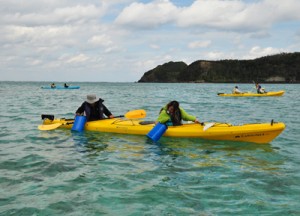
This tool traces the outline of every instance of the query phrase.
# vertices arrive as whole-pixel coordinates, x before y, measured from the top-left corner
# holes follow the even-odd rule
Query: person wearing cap
[[[179,102],[177,101],[171,101],[160,110],[160,113],[157,119],[156,124],[159,122],[160,123],[165,124],[169,126],[175,126],[182,125],[182,120],[187,121],[192,121],[196,123],[200,123],[198,119],[194,116],[188,114],[184,109],[179,106]]]
[[[234,93],[232,94],[242,94],[242,93],[238,88],[238,86],[235,86],[235,87],[232,92]]]
[[[106,115],[109,118],[114,118],[114,116],[112,114],[104,104],[103,105],[104,100],[100,98],[96,98],[98,97],[94,94],[91,94],[87,95],[86,101],[82,103],[82,105],[77,109],[76,114],[77,115],[85,115],[87,119],[87,121],[93,121],[103,119],[104,119]]]

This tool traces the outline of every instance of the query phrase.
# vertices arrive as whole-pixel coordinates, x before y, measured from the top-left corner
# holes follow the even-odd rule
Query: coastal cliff
[[[251,60],[221,60],[217,61],[199,60],[194,62],[189,65],[183,62],[168,62],[144,73],[144,74],[138,82],[179,83],[183,82],[185,83],[189,82],[198,83],[246,83],[254,81],[264,83],[300,83],[300,52],[296,52],[294,53],[283,53],[275,55],[267,56]]]

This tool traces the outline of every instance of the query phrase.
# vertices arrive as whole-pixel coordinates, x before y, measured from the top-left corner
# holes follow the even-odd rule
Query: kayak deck
[[[218,93],[218,96],[233,97],[260,97],[277,96],[281,96],[286,92],[284,91],[279,91],[275,92],[269,92],[262,94],[247,92],[239,94],[225,93]]]
[[[169,126],[163,136],[167,137],[190,138],[199,138],[211,140],[223,140],[244,142],[265,143],[269,143],[279,135],[284,130],[285,126],[283,122],[272,122],[270,123],[258,123],[238,125],[234,125],[226,123],[214,123],[211,127],[206,130],[203,130],[206,123],[203,125],[195,123],[190,123],[179,126]],[[116,118],[112,119],[106,119],[95,121],[87,122],[84,129],[90,131],[94,131],[114,133],[122,134],[145,135],[155,127],[154,122],[147,122],[139,120],[133,120],[122,118]],[[45,118],[42,124],[46,125],[59,123],[63,124],[59,128],[64,128],[71,129],[74,121],[73,119],[52,119]]]

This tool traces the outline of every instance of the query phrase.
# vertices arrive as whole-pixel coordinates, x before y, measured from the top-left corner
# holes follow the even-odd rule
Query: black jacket
[[[105,119],[104,114],[108,117],[112,114],[103,103],[104,99],[103,101],[101,98],[93,105],[92,105],[87,102],[82,103],[82,105],[77,109],[76,113],[83,114],[84,112],[87,118],[87,121],[92,121],[96,120]]]

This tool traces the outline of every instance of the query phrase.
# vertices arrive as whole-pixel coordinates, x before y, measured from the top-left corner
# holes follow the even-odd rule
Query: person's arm
[[[77,114],[75,115],[82,115],[84,112],[84,103],[82,103],[82,105],[77,109],[75,113]]]
[[[104,104],[103,105],[103,111],[106,116],[110,118],[114,118],[114,116],[112,114]]]
[[[188,121],[192,121],[196,123],[199,123],[199,121],[196,117],[196,116],[189,115],[183,108],[180,108],[181,113],[182,117],[183,120]]]
[[[163,109],[160,113],[157,119],[157,122],[159,122],[163,124],[167,122],[170,118],[170,117],[166,111],[166,110]]]

